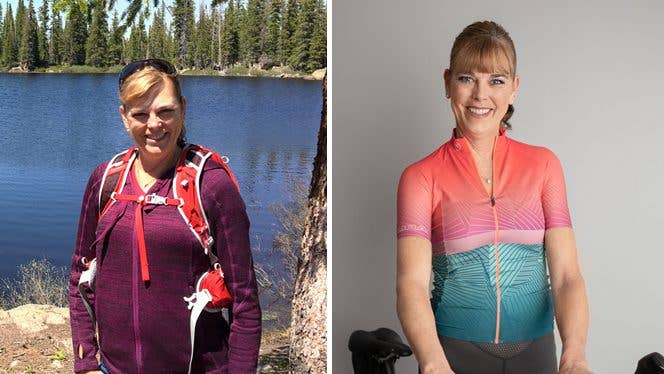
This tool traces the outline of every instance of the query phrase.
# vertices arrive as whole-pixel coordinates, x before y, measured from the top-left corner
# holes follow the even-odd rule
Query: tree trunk
[[[327,135],[326,116],[326,92],[327,74],[323,81],[323,106],[320,127],[318,137],[318,143],[309,195],[305,226],[298,265],[292,305],[292,310],[289,359],[292,372],[297,373],[325,373],[327,357],[327,249],[326,244],[327,224],[326,219],[327,199],[326,192],[327,182],[326,163],[327,159],[326,148]]]

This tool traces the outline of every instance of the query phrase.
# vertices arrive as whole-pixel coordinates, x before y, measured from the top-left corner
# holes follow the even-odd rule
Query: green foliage
[[[37,65],[39,56],[38,45],[38,32],[37,21],[34,7],[33,0],[29,0],[29,5],[23,14],[22,27],[19,49],[19,64],[23,67],[29,70],[33,70]]]
[[[293,45],[293,49],[287,62],[296,69],[300,69],[304,70],[310,57],[309,52],[309,45],[313,36],[317,12],[318,0],[302,0],[300,11],[297,20],[297,26],[293,35],[292,41]]]
[[[199,9],[199,20],[196,29],[196,41],[194,59],[194,64],[197,69],[201,69],[212,65],[212,20],[207,15],[205,6],[202,3]]]
[[[67,356],[67,353],[63,350],[59,350],[48,356],[47,358],[51,361],[62,361],[66,360]]]
[[[69,17],[69,13],[75,8],[83,14],[88,14],[88,5],[87,0],[54,0],[53,9],[58,12],[65,12],[67,17]]]
[[[327,48],[326,49],[327,43],[326,10],[324,5],[321,0],[319,0],[318,6],[316,13],[314,26],[311,38],[309,39],[308,54],[308,58],[305,65],[307,71],[313,71],[326,66]]]
[[[279,62],[282,64],[287,64],[290,56],[293,50],[293,38],[297,25],[297,16],[299,8],[297,0],[288,0],[287,6],[284,10],[284,14],[282,17],[282,25],[280,33],[279,48],[280,53],[279,58]]]
[[[148,45],[147,52],[148,58],[156,58],[169,59],[170,51],[170,45],[165,22],[165,6],[163,2],[159,11],[155,12],[152,23],[149,30],[148,37]]]
[[[51,36],[49,42],[49,59],[51,64],[58,65],[63,62],[64,48],[64,32],[62,26],[62,22],[60,12],[52,8]]]
[[[114,12],[111,27],[111,32],[108,44],[108,63],[112,65],[122,64],[123,60],[124,39],[122,33],[125,30],[119,27],[119,20],[117,10]]]
[[[87,27],[84,14],[82,12],[77,3],[73,3],[68,13],[64,33],[64,49],[63,62],[70,65],[80,65],[84,64],[86,55],[85,47],[87,39]]]
[[[264,44],[265,48],[264,52],[274,61],[279,62],[281,53],[280,44],[280,39],[282,19],[283,4],[282,0],[271,0],[268,10],[268,22],[266,40]]]
[[[38,39],[38,58],[40,66],[48,66],[50,59],[48,38],[49,10],[48,4],[48,0],[43,0],[43,2],[39,9],[39,16]]]
[[[3,23],[2,34],[2,54],[0,57],[0,61],[2,65],[10,67],[16,64],[18,60],[18,46],[17,37],[11,4],[8,4]]]
[[[0,56],[2,56],[3,44],[3,36],[2,32],[3,28],[3,10],[1,2],[0,5]]]
[[[249,64],[256,63],[261,55],[263,48],[262,28],[265,23],[264,14],[264,6],[265,0],[248,0],[246,13],[246,17],[242,23],[246,28],[243,41],[245,44],[244,55],[245,61]]]
[[[106,66],[108,63],[108,32],[107,15],[104,0],[96,0],[93,10],[92,20],[86,44],[86,64],[97,67]]]
[[[129,39],[127,43],[126,52],[125,50],[126,62],[144,59],[146,55],[147,51],[147,36],[145,30],[145,26],[144,22],[143,15],[140,15],[138,24],[132,27]]]
[[[25,10],[25,5],[23,0],[19,0],[17,4],[17,8],[14,25],[15,25],[17,45],[20,45],[20,41],[22,37],[23,27],[25,16],[26,8]]]
[[[26,304],[43,304],[54,305],[60,307],[66,307],[68,304],[68,288],[69,280],[67,268],[54,267],[47,259],[34,259],[24,265],[19,266],[17,279],[2,279],[0,283],[0,306],[5,310]]]
[[[239,28],[239,22],[238,15],[236,11],[235,3],[231,0],[229,3],[224,16],[224,23],[221,35],[221,49],[220,53],[222,66],[231,66],[237,63],[239,59],[239,45],[240,41]]]
[[[181,68],[192,67],[193,61],[195,46],[192,42],[195,36],[193,0],[175,0],[175,5],[173,13],[174,36],[177,52],[177,65]]]
[[[121,17],[116,10],[109,30],[107,9],[112,9],[116,0],[44,0],[36,13],[31,0],[27,7],[24,0],[17,0],[18,7],[14,18],[9,2],[5,10],[0,4],[0,65],[4,71],[18,65],[30,69],[53,66],[58,70],[62,64],[76,66],[85,64],[102,68],[111,65],[121,65],[132,60],[147,58],[163,58],[175,63],[180,70],[193,69],[200,71],[223,68],[228,75],[244,66],[247,74],[277,76],[282,74],[274,71],[262,71],[255,65],[290,67],[297,71],[311,71],[326,65],[326,20],[324,0],[214,0],[211,8],[202,3],[196,18],[193,6],[195,0],[175,0],[172,8],[156,0],[130,0],[129,7]],[[129,20],[133,12],[139,20],[131,26],[129,37],[125,37],[127,25],[122,19]],[[167,24],[166,9],[173,12],[171,22]],[[145,25],[150,22],[148,33]],[[156,6],[152,12],[150,3]]]

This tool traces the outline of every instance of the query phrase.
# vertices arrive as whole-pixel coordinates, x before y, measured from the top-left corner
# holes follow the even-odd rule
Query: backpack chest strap
[[[144,235],[143,210],[143,206],[148,205],[162,205],[179,206],[183,203],[181,199],[176,199],[155,195],[157,194],[143,195],[119,194],[114,192],[110,195],[112,200],[128,201],[136,204],[135,211],[135,227],[138,245],[141,273],[141,277],[144,282],[148,282],[150,279],[146,245]]]

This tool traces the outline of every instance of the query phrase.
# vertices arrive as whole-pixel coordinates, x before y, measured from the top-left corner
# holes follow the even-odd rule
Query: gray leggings
[[[442,345],[447,359],[455,374],[485,374],[524,374],[528,373],[549,374],[557,374],[557,363],[555,341],[552,333],[529,342],[496,344],[490,343],[475,343],[439,336]]]

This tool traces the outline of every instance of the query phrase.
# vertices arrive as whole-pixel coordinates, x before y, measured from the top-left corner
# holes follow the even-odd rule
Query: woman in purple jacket
[[[194,343],[190,337],[190,310],[183,298],[195,292],[199,277],[211,269],[211,261],[176,205],[149,204],[116,198],[101,215],[100,190],[107,184],[103,181],[109,162],[100,164],[91,175],[84,194],[70,280],[70,311],[76,373],[98,372],[111,373],[228,373],[255,373],[260,342],[261,316],[248,234],[249,224],[244,204],[232,176],[219,162],[209,159],[204,163],[199,184],[201,202],[214,243],[211,248],[218,258],[226,285],[233,299],[228,320],[219,313],[203,311],[196,325]],[[175,68],[165,60],[149,59],[128,64],[120,74],[120,113],[127,132],[137,145],[137,155],[130,164],[121,194],[175,201],[173,180],[184,148],[186,100],[181,94]],[[93,293],[88,294],[90,311],[86,310],[79,288],[79,280],[91,259],[97,259]]]

